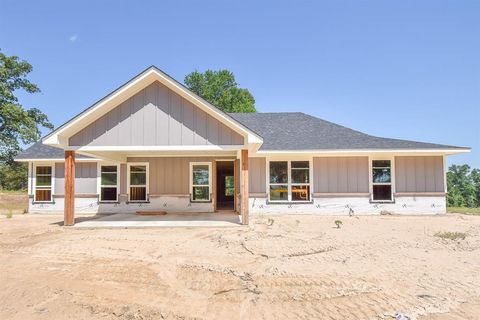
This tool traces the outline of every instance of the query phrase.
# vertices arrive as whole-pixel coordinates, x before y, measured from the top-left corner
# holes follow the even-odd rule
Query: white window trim
[[[190,162],[189,183],[189,188],[190,198],[191,202],[210,202],[211,200],[212,186],[212,163],[210,162]],[[199,200],[194,200],[193,197],[193,187],[196,186],[206,186],[204,185],[194,185],[193,182],[193,166],[195,165],[208,165],[209,175],[209,186],[208,184],[209,189],[208,196],[208,200],[203,200],[205,199]]]
[[[33,198],[35,203],[49,203],[53,202],[53,198],[55,190],[55,163],[45,163],[40,162],[36,163],[33,163],[33,168],[32,177],[33,175],[32,184]],[[36,183],[37,171],[37,167],[51,167],[51,195],[50,200],[46,201],[37,201],[36,196],[36,190],[37,188]]]
[[[379,155],[380,156],[369,156],[368,160],[369,162],[369,185],[370,201],[373,203],[387,203],[394,202],[396,189],[395,186],[395,156],[386,156],[388,155],[383,156]],[[391,164],[391,183],[375,183],[375,185],[391,185],[391,196],[390,200],[374,200],[373,197],[373,167],[372,162],[375,160],[389,160]]]
[[[266,190],[268,197],[268,201],[271,203],[312,203],[313,174],[313,157],[284,157],[280,158],[272,157],[270,158],[266,158]],[[291,161],[309,161],[309,184],[299,183],[292,183],[291,174]],[[270,183],[270,162],[287,162],[288,178],[287,183]],[[270,200],[270,185],[288,185],[288,200]],[[310,190],[309,195],[309,200],[292,200],[292,185],[308,185]]]
[[[127,165],[127,186],[128,202],[139,202],[139,203],[144,202],[148,202],[149,194],[149,162],[128,162]],[[130,183],[130,176],[131,166],[146,166],[146,199],[144,200],[134,200],[132,201],[130,198],[131,194],[130,193],[130,187],[132,186]],[[141,186],[139,185],[133,185],[134,187],[137,186]]]
[[[97,165],[97,191],[99,202],[107,203],[110,202],[114,203],[118,201],[120,189],[120,164],[111,162],[98,162]],[[102,172],[101,167],[103,166],[116,166],[117,168],[117,182],[116,186],[117,190],[116,195],[116,200],[102,200],[101,197],[101,188],[103,187],[101,184],[101,176]],[[111,186],[103,186],[106,187],[113,187]]]

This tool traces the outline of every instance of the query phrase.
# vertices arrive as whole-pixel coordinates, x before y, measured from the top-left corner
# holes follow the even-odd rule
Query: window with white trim
[[[53,170],[52,166],[36,166],[35,171],[35,202],[48,202],[52,201],[52,185],[53,179],[52,170]]]
[[[392,201],[392,164],[391,160],[372,160],[372,201]]]
[[[111,201],[114,202],[118,201],[118,166],[114,165],[102,165],[101,167],[100,180],[101,178],[100,185],[100,201],[105,202]]]
[[[129,199],[130,202],[142,202],[147,201],[148,189],[148,164],[128,164],[128,177]]]
[[[194,163],[190,163],[190,185],[191,201],[210,201],[211,197],[210,195],[211,185],[211,163],[207,162],[198,162]]]
[[[310,175],[310,161],[306,160],[307,161],[269,161],[269,201],[274,202],[305,202],[310,201],[311,196]]]

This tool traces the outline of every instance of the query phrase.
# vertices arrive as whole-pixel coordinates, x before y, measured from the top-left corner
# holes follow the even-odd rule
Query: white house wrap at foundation
[[[74,224],[74,212],[127,212],[150,211],[185,212],[212,212],[228,210],[240,213],[243,221],[247,225],[249,214],[378,214],[383,211],[400,214],[437,214],[446,212],[446,187],[445,164],[447,155],[469,152],[468,148],[377,137],[372,136],[302,113],[269,113],[225,114],[155,67],[150,67],[131,80],[72,119],[20,154],[15,160],[29,163],[28,190],[30,212],[64,212],[66,225]]]

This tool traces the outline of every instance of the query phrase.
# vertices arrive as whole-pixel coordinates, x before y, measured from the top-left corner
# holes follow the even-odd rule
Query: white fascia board
[[[174,146],[94,146],[66,147],[65,150],[70,150],[82,152],[132,152],[145,151],[149,152],[162,151],[205,151],[238,150],[246,148],[244,145],[184,145],[186,146],[179,145]]]
[[[63,158],[49,158],[51,159],[46,158],[42,159],[38,158],[40,159],[15,159],[16,162],[63,162],[66,160]],[[101,161],[101,159],[93,158],[79,158],[81,159],[76,158],[75,161],[76,162],[96,162]]]
[[[414,155],[450,155],[466,153],[470,152],[472,150],[465,148],[467,149],[460,149],[456,150],[448,149],[417,149],[413,150],[401,149],[385,149],[381,150],[377,149],[349,150],[294,150],[290,151],[284,150],[260,150],[255,153],[260,156],[269,155],[277,155],[300,154],[309,154],[327,156],[337,156],[360,155],[383,154],[391,154]]]
[[[191,102],[198,107],[246,138],[248,143],[263,143],[262,138],[227,115],[221,112],[207,102],[180,85],[155,67],[151,67],[123,86],[104,98],[60,128],[45,137],[43,143],[49,145],[57,145],[68,146],[68,138],[95,120],[99,118],[153,82],[158,81]]]

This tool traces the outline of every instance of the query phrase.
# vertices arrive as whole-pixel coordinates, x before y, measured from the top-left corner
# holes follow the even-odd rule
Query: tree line
[[[28,93],[35,93],[40,92],[38,86],[28,80],[27,75],[32,71],[32,67],[27,61],[21,60],[16,56],[7,56],[0,51],[0,189],[7,190],[27,190],[27,164],[15,162],[14,157],[22,150],[22,146],[36,142],[41,138],[41,128],[52,130],[53,126],[46,115],[37,108],[24,108],[19,102],[15,94],[16,90],[23,90]],[[184,78],[185,85],[191,90],[209,102],[225,112],[256,112],[255,99],[248,89],[240,88],[232,72],[225,70],[214,71],[208,70],[204,72],[193,71]],[[448,189],[447,202],[448,206],[465,207],[480,207],[480,169],[471,170],[469,166],[465,165],[452,165],[447,174],[447,181]]]
[[[475,169],[471,170],[470,166],[466,164],[462,165],[454,165],[450,166],[447,175],[447,187],[448,191],[447,196],[447,205],[451,207],[480,207],[480,169]]]

